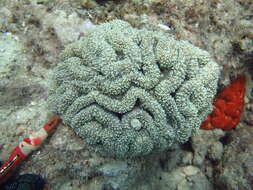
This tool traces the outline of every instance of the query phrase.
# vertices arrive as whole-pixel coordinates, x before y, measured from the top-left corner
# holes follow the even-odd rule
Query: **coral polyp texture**
[[[120,158],[126,158],[145,155],[170,148],[173,144],[186,142],[195,130],[199,128],[201,123],[212,110],[212,101],[216,91],[219,74],[219,66],[211,58],[207,52],[196,47],[185,41],[177,41],[166,33],[133,28],[129,23],[119,20],[113,21],[96,26],[94,30],[78,41],[68,46],[62,53],[60,62],[53,71],[52,82],[49,99],[49,103],[54,112],[62,117],[64,123],[72,127],[78,135],[88,143],[93,150],[104,156]]]

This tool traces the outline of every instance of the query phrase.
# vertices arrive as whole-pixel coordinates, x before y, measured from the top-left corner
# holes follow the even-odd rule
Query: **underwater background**
[[[209,53],[211,58],[217,63],[220,69],[219,78],[213,86],[217,85],[217,100],[221,99],[230,102],[226,104],[214,103],[213,108],[218,108],[222,113],[235,108],[238,113],[234,115],[229,113],[212,128],[208,125],[202,126],[202,129],[198,129],[184,142],[165,148],[161,151],[134,157],[118,158],[111,156],[103,156],[89,147],[93,142],[79,137],[73,127],[62,123],[56,130],[43,144],[38,150],[33,152],[20,166],[17,173],[21,174],[32,173],[41,175],[46,181],[46,188],[52,190],[204,190],[253,190],[253,87],[252,83],[253,71],[253,0],[232,0],[228,1],[212,0],[96,0],[0,0],[0,161],[5,161],[9,155],[22,139],[30,135],[32,131],[38,131],[53,114],[48,101],[50,95],[51,77],[62,60],[62,51],[71,44],[87,36],[99,25],[117,19],[126,21],[134,28],[145,31],[147,30],[165,33],[177,40],[186,40],[192,44],[189,49],[197,47]],[[237,86],[245,90],[242,97],[237,96],[235,86],[227,87],[240,77],[244,77],[245,82],[237,82]],[[222,122],[231,116],[236,120],[235,125]],[[53,106],[58,107],[53,111],[61,109],[56,102]],[[65,50],[67,56],[71,55]],[[133,153],[127,151],[126,155]],[[77,51],[77,46],[72,52]],[[227,88],[226,93],[222,90]],[[134,153],[139,154],[137,149]]]

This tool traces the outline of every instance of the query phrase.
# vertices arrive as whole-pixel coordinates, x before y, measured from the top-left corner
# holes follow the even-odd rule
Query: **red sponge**
[[[209,130],[213,129],[218,128],[225,130],[229,130],[235,128],[239,122],[240,120],[241,114],[243,110],[244,103],[245,87],[246,81],[246,77],[242,76],[235,80],[230,84],[223,89],[216,97],[214,103],[213,102],[214,107],[213,111],[208,117],[202,124],[200,128],[203,129]]]

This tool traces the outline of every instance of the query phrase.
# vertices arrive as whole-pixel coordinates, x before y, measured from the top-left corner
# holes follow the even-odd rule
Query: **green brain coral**
[[[62,117],[64,123],[72,127],[78,135],[84,139],[95,151],[105,156],[124,158],[146,155],[150,153],[167,149],[176,143],[186,142],[212,109],[212,100],[215,94],[219,75],[219,68],[207,52],[198,48],[185,41],[177,41],[165,33],[136,29],[126,22],[118,20],[98,25],[92,32],[78,41],[68,46],[62,54],[62,60],[54,70],[52,79],[53,83],[50,93],[49,102],[54,112]]]

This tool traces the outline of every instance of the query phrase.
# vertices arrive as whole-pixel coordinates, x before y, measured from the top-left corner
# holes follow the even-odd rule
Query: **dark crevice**
[[[122,50],[115,50],[115,52],[117,56],[117,60],[123,60],[124,58],[124,54]]]
[[[114,112],[114,113],[120,120],[121,122],[123,115],[126,113],[122,114],[124,113],[120,113]]]
[[[192,146],[192,142],[191,144],[192,139],[190,137],[190,140],[185,143],[181,145],[182,150],[187,151],[194,152],[194,150]]]
[[[154,39],[153,50],[153,52],[155,56],[155,60],[157,60],[156,51],[157,53],[157,48],[158,40],[156,39]]]
[[[231,139],[229,134],[224,134],[226,135],[220,138],[220,142],[224,145],[228,145],[231,141],[233,139]]]
[[[137,70],[140,72],[144,75],[145,74],[143,68],[144,67],[141,67]]]
[[[138,97],[135,103],[135,107],[136,107],[140,108],[141,106],[141,102],[139,98]]]
[[[141,45],[142,40],[140,40],[137,42],[137,46],[140,47]]]
[[[177,96],[176,95],[176,91],[172,92],[169,94],[173,97]]]
[[[160,63],[159,61],[156,61],[156,64],[161,72],[163,71],[163,68],[161,68]]]
[[[144,110],[153,118],[151,119],[155,120],[155,118],[153,114],[150,110]]]

